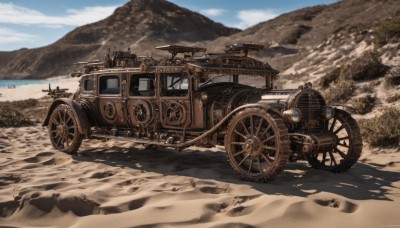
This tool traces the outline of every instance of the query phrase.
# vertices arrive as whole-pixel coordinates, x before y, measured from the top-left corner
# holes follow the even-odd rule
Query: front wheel
[[[315,154],[307,155],[307,159],[310,165],[314,168],[321,169],[334,172],[340,172],[346,170],[350,168],[356,163],[360,156],[362,151],[362,139],[359,128],[356,121],[352,118],[350,114],[342,110],[336,109],[334,118],[329,121],[327,125],[327,130],[331,132],[335,135],[336,139],[336,144],[332,150],[326,151],[319,151]]]
[[[49,130],[50,140],[54,148],[63,152],[70,154],[76,154],[82,142],[82,136],[78,129],[77,120],[73,112],[69,106],[63,104],[56,107],[52,113],[50,117],[48,128]]]
[[[237,171],[240,177],[247,180],[264,182],[271,179],[281,172],[288,159],[290,153],[288,131],[280,116],[257,108],[249,108],[240,112],[234,116],[229,125],[225,139],[225,146],[229,161],[233,169]]]

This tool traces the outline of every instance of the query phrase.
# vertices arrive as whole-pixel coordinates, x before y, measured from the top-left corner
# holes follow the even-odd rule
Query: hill
[[[228,37],[222,37],[210,42],[203,42],[211,52],[227,43],[246,42],[263,44],[269,47],[262,51],[253,55],[269,63],[273,67],[281,71],[277,86],[285,88],[294,88],[309,81],[318,89],[322,90],[330,103],[343,103],[351,108],[358,118],[369,118],[378,114],[390,106],[400,107],[400,54],[400,7],[397,0],[345,0],[326,6],[317,6],[302,9],[282,15],[272,20],[261,23]]]
[[[238,29],[228,28],[201,15],[164,0],[132,0],[123,6],[116,9],[112,15],[105,19],[95,23],[82,26],[75,29],[53,44],[45,47],[30,49],[25,49],[12,52],[0,52],[0,78],[11,75],[15,78],[43,78],[70,73],[72,63],[77,61],[102,58],[108,48],[116,47],[126,49],[130,48],[136,53],[143,54],[158,55],[152,52],[155,46],[183,42],[191,42],[212,40],[222,36],[227,36],[239,31]]]

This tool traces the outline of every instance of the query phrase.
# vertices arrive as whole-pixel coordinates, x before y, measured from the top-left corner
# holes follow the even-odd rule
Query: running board
[[[173,138],[169,138],[165,141],[156,141],[143,139],[131,137],[114,136],[110,135],[95,134],[91,134],[90,137],[91,138],[102,139],[112,139],[122,141],[132,142],[140,144],[150,144],[162,146],[167,147],[171,147],[178,148],[185,144],[179,142],[178,140],[176,144],[170,143],[168,143],[169,140],[173,141]]]

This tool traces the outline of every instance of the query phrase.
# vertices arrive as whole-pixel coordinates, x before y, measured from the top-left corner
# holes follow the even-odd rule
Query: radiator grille
[[[295,107],[301,110],[301,120],[303,127],[305,127],[309,129],[317,128],[321,128],[323,124],[322,108],[325,106],[325,102],[321,95],[318,93],[307,92],[299,94]]]

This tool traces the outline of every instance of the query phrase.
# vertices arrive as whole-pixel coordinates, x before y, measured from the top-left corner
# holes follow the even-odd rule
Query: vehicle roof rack
[[[249,51],[259,51],[263,49],[264,49],[265,46],[263,45],[254,44],[244,43],[234,43],[236,44],[229,45],[225,45],[225,50],[224,48],[225,53],[230,54],[241,54],[245,56],[247,56]]]
[[[206,48],[196,47],[190,47],[178,45],[165,45],[163,46],[159,46],[155,49],[168,51],[172,55],[172,59],[174,59],[177,54],[182,53],[191,53],[191,56],[192,58],[195,53],[204,52],[206,51]]]
[[[92,65],[103,64],[103,61],[99,60],[92,60],[94,61],[84,62],[78,62],[72,64],[74,65]]]

